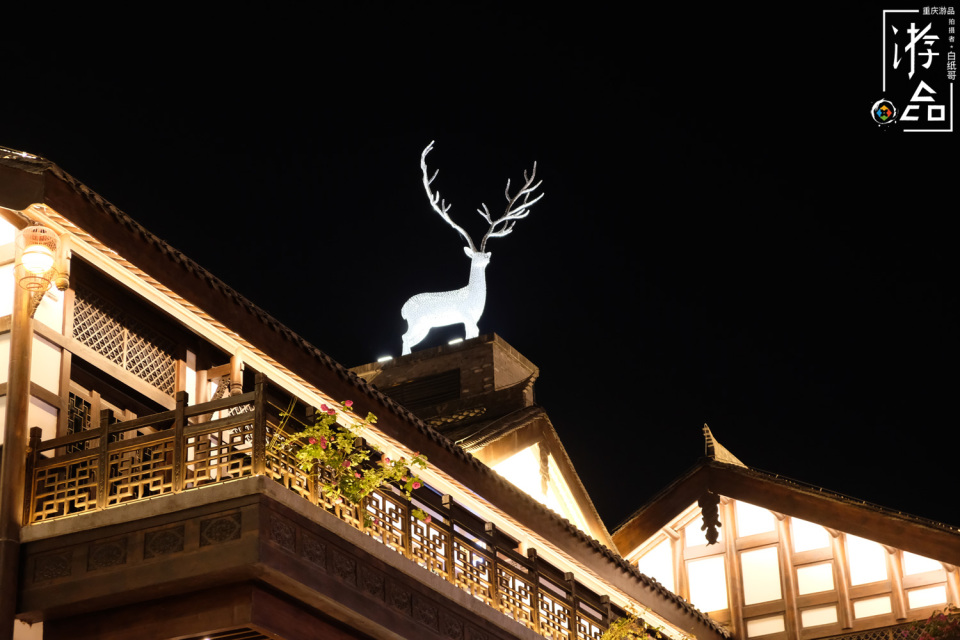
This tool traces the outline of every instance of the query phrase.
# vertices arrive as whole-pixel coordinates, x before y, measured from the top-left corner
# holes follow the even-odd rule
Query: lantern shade
[[[55,232],[42,226],[32,226],[22,229],[17,236],[17,256],[15,268],[16,276],[19,285],[28,291],[39,292],[48,290],[55,275],[54,264],[59,246],[59,239]]]

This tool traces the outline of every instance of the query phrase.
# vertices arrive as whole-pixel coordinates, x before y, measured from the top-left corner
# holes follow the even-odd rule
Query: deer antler
[[[438,174],[439,170],[435,171],[432,177],[429,177],[426,161],[426,157],[433,147],[434,141],[432,141],[423,151],[421,157],[421,167],[423,175],[423,182],[425,190],[432,207],[441,217],[446,222],[463,236],[472,251],[476,252],[476,248],[473,243],[471,238],[465,230],[453,222],[448,213],[452,205],[447,204],[441,197],[438,190],[435,194],[431,189],[431,184]]]
[[[486,242],[489,238],[502,237],[511,233],[517,220],[527,217],[530,208],[546,194],[541,194],[530,201],[530,196],[541,185],[542,181],[534,183],[536,172],[536,161],[528,178],[527,171],[523,171],[525,183],[515,196],[510,196],[510,182],[508,178],[505,190],[505,196],[508,203],[504,213],[499,219],[493,219],[486,205],[482,203],[482,209],[477,210],[490,226],[481,243],[480,252],[484,251]],[[503,225],[498,230],[497,225]],[[514,207],[520,201],[519,206]]]

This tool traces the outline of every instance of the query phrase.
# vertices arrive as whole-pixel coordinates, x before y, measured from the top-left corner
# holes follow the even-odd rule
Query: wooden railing
[[[267,401],[267,379],[261,375],[253,392],[188,407],[186,392],[177,393],[175,410],[114,424],[110,411],[101,412],[99,428],[41,442],[38,428],[31,430],[25,522],[33,524],[249,476],[266,475],[275,481],[539,634],[552,639],[586,640],[600,638],[612,620],[624,615],[623,610],[578,582],[572,573],[564,572],[539,558],[535,548],[520,552],[521,545],[450,498],[425,486],[415,492],[412,502],[392,487],[384,487],[367,498],[362,507],[333,502],[319,492],[315,478],[303,472],[296,461],[295,443],[284,440],[280,405]],[[431,516],[429,522],[419,521],[410,514],[417,506]]]

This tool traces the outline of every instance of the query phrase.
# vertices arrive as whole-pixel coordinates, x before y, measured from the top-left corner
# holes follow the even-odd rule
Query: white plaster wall
[[[28,429],[36,426],[42,428],[42,440],[52,439],[56,436],[57,422],[57,409],[45,402],[31,396],[28,414]]]
[[[33,341],[31,364],[31,381],[41,386],[52,393],[59,394],[59,385],[61,354],[60,348],[43,338],[35,335]]]

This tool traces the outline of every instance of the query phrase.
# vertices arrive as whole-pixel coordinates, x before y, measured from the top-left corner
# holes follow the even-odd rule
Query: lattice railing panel
[[[171,434],[168,439],[158,441],[153,439],[149,445],[117,450],[109,454],[109,474],[107,482],[107,505],[113,505],[172,492],[174,442]]]
[[[81,458],[71,458],[66,461],[39,469],[34,473],[29,500],[29,508],[32,514],[31,522],[38,522],[57,517],[97,510],[98,469],[98,456],[94,455]]]
[[[74,393],[70,393],[68,398],[67,421],[67,433],[72,434],[90,430],[93,426],[93,422],[91,413],[92,409],[91,403]],[[68,453],[83,450],[86,443],[81,442],[70,445],[65,448]]]
[[[103,356],[163,392],[173,396],[175,384],[175,361],[172,355],[174,348],[169,342],[125,312],[90,290],[77,288],[74,308],[73,337]]]
[[[370,535],[388,547],[402,554],[407,555],[406,541],[409,537],[409,525],[411,521],[408,507],[395,497],[383,492],[375,492],[369,496],[365,503],[365,509],[372,522],[365,528]]]
[[[498,578],[497,587],[500,600],[500,610],[507,615],[527,627],[536,630],[534,619],[535,612],[532,586],[530,582],[513,571],[509,570],[502,564],[498,564],[497,569]]]
[[[428,522],[412,519],[410,536],[411,542],[411,558],[431,572],[446,578],[449,570],[447,559],[447,555],[450,543],[449,533],[440,527],[434,522]]]
[[[552,640],[566,640],[570,638],[571,618],[571,610],[569,606],[541,591],[539,601],[540,601],[539,612],[540,634]]]

